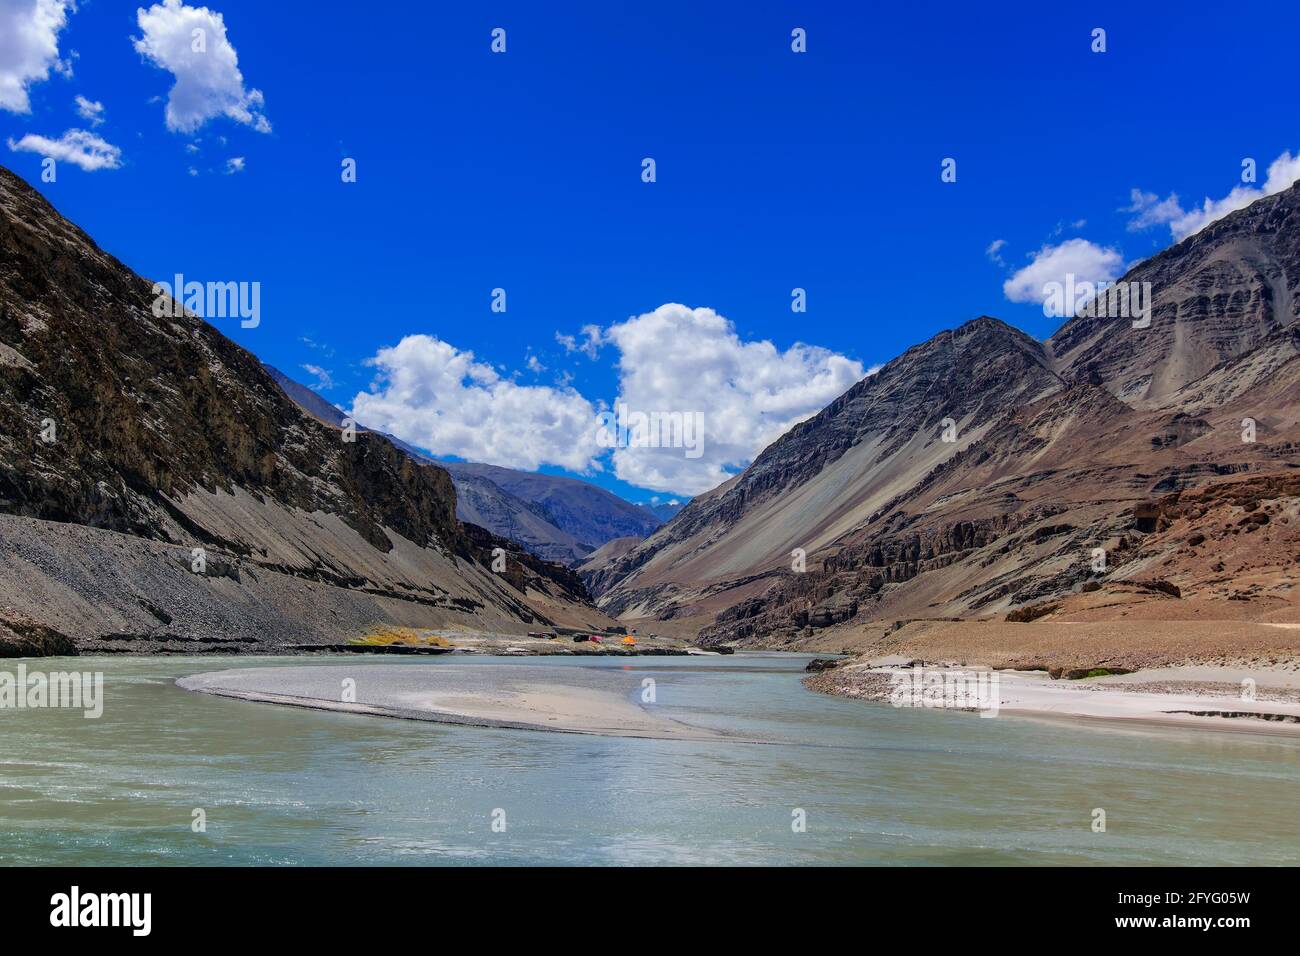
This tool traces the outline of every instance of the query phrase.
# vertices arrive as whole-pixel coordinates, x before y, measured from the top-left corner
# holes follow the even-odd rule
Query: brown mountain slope
[[[795,427],[766,450],[737,478],[696,499],[638,548],[588,579],[603,608],[613,613],[661,613],[724,588],[728,590],[789,567],[796,547],[811,554],[864,522],[873,512],[910,488],[936,466],[975,441],[1005,415],[1062,388],[1061,380],[1051,371],[1040,343],[995,319],[982,317],[915,347],[859,383],[817,415]]]
[[[1124,401],[1159,405],[1225,360],[1233,360],[1254,350],[1272,334],[1295,324],[1300,296],[1300,188],[1300,184],[1229,215],[1128,271],[1121,282],[1150,282],[1154,305],[1149,328],[1134,328],[1128,320],[1082,316],[1070,319],[1047,341],[1058,372],[1069,380],[1101,382]]]
[[[692,504],[636,550],[588,577],[603,607],[628,619],[645,616],[697,621],[705,640],[783,643],[844,622],[926,617],[990,616],[1079,592],[1089,581],[1155,573],[1142,541],[1152,532],[1148,513],[1160,497],[1240,474],[1283,476],[1300,463],[1300,341],[1291,291],[1300,271],[1300,187],[1241,210],[1132,271],[1127,279],[1153,282],[1157,308],[1150,329],[1133,329],[1129,320],[1071,319],[1045,346],[987,318],[914,348],[768,448],[748,470]],[[956,443],[936,441],[936,420],[949,415],[960,423]],[[1280,549],[1292,546],[1293,525],[1279,524]],[[1106,572],[1092,571],[1094,548],[1106,551]],[[1193,571],[1173,563],[1166,570],[1192,585]],[[806,551],[806,570],[796,570],[790,551]]]
[[[1127,410],[1099,388],[1083,385],[1023,410],[870,521],[814,556],[805,574],[786,573],[761,596],[724,610],[705,634],[711,640],[764,639],[780,642],[846,621],[1002,615],[1015,607],[1039,604],[1077,593],[1091,582],[1158,577],[1194,592],[1197,569],[1167,561],[1159,543],[1146,540],[1158,529],[1161,502],[1172,491],[1202,488],[1228,474],[1257,475],[1265,485],[1294,477],[1300,431],[1295,412],[1300,406],[1299,362],[1291,371],[1292,412],[1270,440],[1242,443],[1236,412],[1222,410],[1199,420],[1180,413],[1140,413]],[[1300,555],[1300,527],[1279,525],[1280,547]],[[1105,551],[1105,571],[1095,570],[1095,548]]]
[[[105,253],[18,177],[0,168],[0,563],[0,617],[23,615],[88,643],[115,634],[149,643],[194,639],[216,644],[334,641],[377,623],[430,624],[450,622],[512,628],[541,620],[519,591],[483,567],[483,556],[457,522],[451,479],[439,468],[416,463],[380,436],[359,432],[354,441],[297,409],[254,358],[200,318],[155,317],[151,285]]]

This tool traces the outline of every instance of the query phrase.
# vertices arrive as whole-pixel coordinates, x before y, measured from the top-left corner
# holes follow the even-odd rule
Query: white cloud
[[[684,448],[607,447],[600,444],[599,413],[605,410],[570,387],[567,376],[557,387],[521,385],[468,352],[428,335],[411,335],[369,360],[380,372],[368,391],[354,397],[352,415],[367,427],[389,432],[429,452],[529,470],[552,464],[576,472],[604,470],[611,457],[618,478],[654,491],[693,495],[722,483],[797,422],[812,416],[864,376],[862,364],[826,349],[799,343],[782,352],[769,341],[741,341],[730,321],[709,309],[670,304],[605,329],[590,325],[583,333],[585,340],[615,346],[620,384],[614,406],[624,405],[629,412],[703,412],[704,439],[700,456],[688,457]]]
[[[102,102],[92,101],[78,93],[74,99],[79,115],[94,126],[101,125],[104,121],[104,113],[105,109]]]
[[[555,337],[557,342],[570,354],[581,353],[594,360],[603,344],[601,328],[594,324],[588,324],[581,327],[580,334],[584,337],[580,342],[575,336],[563,334],[556,332]]]
[[[1134,214],[1127,224],[1128,231],[1139,231],[1158,225],[1170,223],[1186,215],[1179,204],[1178,195],[1171,193],[1165,200],[1160,200],[1157,194],[1144,192],[1134,187],[1131,191],[1131,201],[1129,206],[1123,207],[1118,211]]]
[[[33,152],[60,162],[71,163],[88,172],[104,169],[115,169],[121,167],[121,150],[93,134],[79,129],[69,129],[57,140],[35,134],[27,134],[16,142],[12,139],[7,140],[10,150]]]
[[[370,361],[380,372],[370,391],[356,395],[352,409],[354,418],[369,428],[385,431],[438,455],[453,455],[476,461],[529,470],[550,464],[580,472],[595,469],[601,450],[596,444],[596,408],[575,390],[520,385],[502,376],[489,365],[475,360],[474,354],[427,335],[410,335],[392,347],[383,349]]]
[[[316,380],[310,387],[316,390],[325,390],[334,388],[335,384],[332,378],[332,374],[329,370],[314,364],[307,363],[299,366],[305,371],[314,376]]]
[[[694,495],[713,488],[750,462],[760,451],[794,425],[816,413],[863,377],[863,366],[858,362],[823,348],[798,343],[783,352],[768,341],[742,341],[732,322],[710,309],[669,304],[606,329],[600,339],[619,349],[620,401],[632,412],[703,412],[704,436],[702,456],[691,459],[679,448],[621,447],[612,454],[617,477],[650,490]]]
[[[996,239],[986,248],[985,253],[988,258],[1000,267],[1005,267],[1006,264],[1001,255],[1001,250],[1006,246],[1007,241],[1003,239]]]
[[[535,354],[530,353],[527,354],[525,365],[528,369],[535,374],[539,374],[546,370],[546,366],[542,364]]]
[[[1168,224],[1175,241],[1179,241],[1237,210],[1244,208],[1259,199],[1283,191],[1300,179],[1300,153],[1293,157],[1288,150],[1270,164],[1266,180],[1262,187],[1238,185],[1220,199],[1205,198],[1200,208],[1183,209],[1177,195],[1172,193],[1162,201],[1154,194],[1132,189],[1132,205],[1121,210],[1136,214],[1129,224],[1130,230],[1139,230],[1158,225]]]
[[[68,11],[76,9],[70,0],[0,0],[0,109],[25,114],[30,112],[29,88],[35,83],[48,79],[50,69],[70,75],[70,63],[59,59],[58,36],[66,25]]]
[[[176,81],[169,94],[166,109],[166,126],[174,132],[192,133],[210,120],[222,115],[262,132],[270,132],[271,125],[261,111],[264,104],[262,93],[256,89],[246,90],[236,51],[228,39],[222,14],[205,7],[187,7],[181,0],[165,0],[147,9],[137,9],[137,22],[144,36],[134,39],[134,49],[156,66],[171,72]]]
[[[245,169],[246,161],[244,157],[233,157],[227,160],[226,167],[226,174],[232,174],[241,172]]]
[[[1003,288],[1004,293],[1011,302],[1035,302],[1041,304],[1044,300],[1044,284],[1051,282],[1066,283],[1066,275],[1073,275],[1075,283],[1109,281],[1122,274],[1124,266],[1123,256],[1117,249],[1097,245],[1087,240],[1075,237],[1057,245],[1045,245],[1032,257],[1032,261],[1005,281]]]

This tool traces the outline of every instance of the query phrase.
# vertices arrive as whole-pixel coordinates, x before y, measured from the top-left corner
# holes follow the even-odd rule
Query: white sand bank
[[[354,666],[265,667],[204,673],[178,679],[178,686],[193,691],[260,702],[438,722],[618,736],[681,739],[722,739],[726,735],[706,728],[691,726],[655,712],[655,703],[640,704],[641,675],[608,668],[454,664],[403,665],[358,663]],[[345,699],[343,681],[355,681],[355,697]]]
[[[997,671],[998,714],[1118,722],[1294,736],[1300,736],[1300,677],[1289,667],[1272,668],[1188,665],[1157,668],[1130,674],[1075,680],[1052,680],[1045,672]],[[833,671],[835,681],[851,691],[857,677],[895,672],[899,661],[881,659],[848,665]],[[972,673],[971,669],[951,668],[956,671]]]

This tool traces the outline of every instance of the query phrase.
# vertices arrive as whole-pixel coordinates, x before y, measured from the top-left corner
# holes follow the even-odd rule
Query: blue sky
[[[261,282],[261,325],[214,320],[232,339],[331,398],[363,419],[436,451],[583,476],[635,500],[695,493],[739,467],[790,420],[814,412],[862,371],[978,314],[994,314],[1041,338],[1057,326],[1036,301],[1010,302],[1003,285],[1035,255],[1074,239],[1084,267],[1114,271],[1168,245],[1186,215],[1238,188],[1243,157],[1257,160],[1259,191],[1272,161],[1300,150],[1293,61],[1300,18],[1293,3],[1217,9],[1189,2],[1146,11],[1124,4],[996,6],[754,3],[552,4],[393,4],[377,9],[343,4],[214,0],[240,71],[232,100],[229,71],[201,60],[169,129],[168,95],[179,76],[134,42],[151,39],[133,4],[95,0],[66,11],[45,76],[0,38],[0,158],[111,252],[146,277]],[[620,398],[704,412],[709,453],[692,462],[661,448],[586,455],[574,430],[589,410]],[[42,154],[77,128],[116,150],[109,167],[88,171],[61,160],[56,182],[40,182]],[[155,50],[198,11],[170,0],[153,21]],[[20,16],[58,0],[0,0],[0,16]],[[943,158],[957,159],[957,182],[940,181]],[[807,30],[807,53],[791,51],[792,28]],[[357,182],[340,181],[343,158],[356,158]],[[807,290],[807,312],[790,311],[793,288]],[[492,53],[490,32],[506,29],[506,53]],[[506,289],[507,312],[490,311],[494,288]],[[1106,29],[1106,52],[1091,52],[1093,28]],[[655,159],[657,181],[642,182],[642,158]],[[75,96],[103,106],[80,116]],[[1134,188],[1148,197],[1129,213]]]

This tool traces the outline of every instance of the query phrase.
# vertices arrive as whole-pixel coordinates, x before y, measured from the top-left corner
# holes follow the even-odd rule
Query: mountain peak
[[[1078,316],[1068,319],[1047,342],[1058,373],[1069,380],[1099,382],[1124,402],[1160,405],[1219,365],[1251,352],[1276,331],[1296,323],[1300,298],[1300,183],[1235,211],[1131,269],[1120,282],[1145,285],[1150,309],[1148,321],[1135,324],[1130,317]]]
[[[996,330],[1003,330],[1015,333],[1016,329],[998,318],[985,314],[981,315],[967,321],[953,331],[960,332],[985,328]]]
[[[697,498],[643,544],[590,576],[593,589],[617,588],[601,600],[617,613],[642,604],[649,586],[676,601],[680,593],[762,573],[797,547],[809,550],[835,531],[859,524],[890,498],[889,488],[916,481],[977,436],[1019,408],[1060,390],[1062,381],[1051,369],[1042,344],[997,318],[980,316],[917,345],[858,383],[816,415],[798,424],[765,449],[744,472],[713,492]],[[729,537],[743,543],[730,550],[713,546]],[[945,434],[961,436],[952,443]]]

